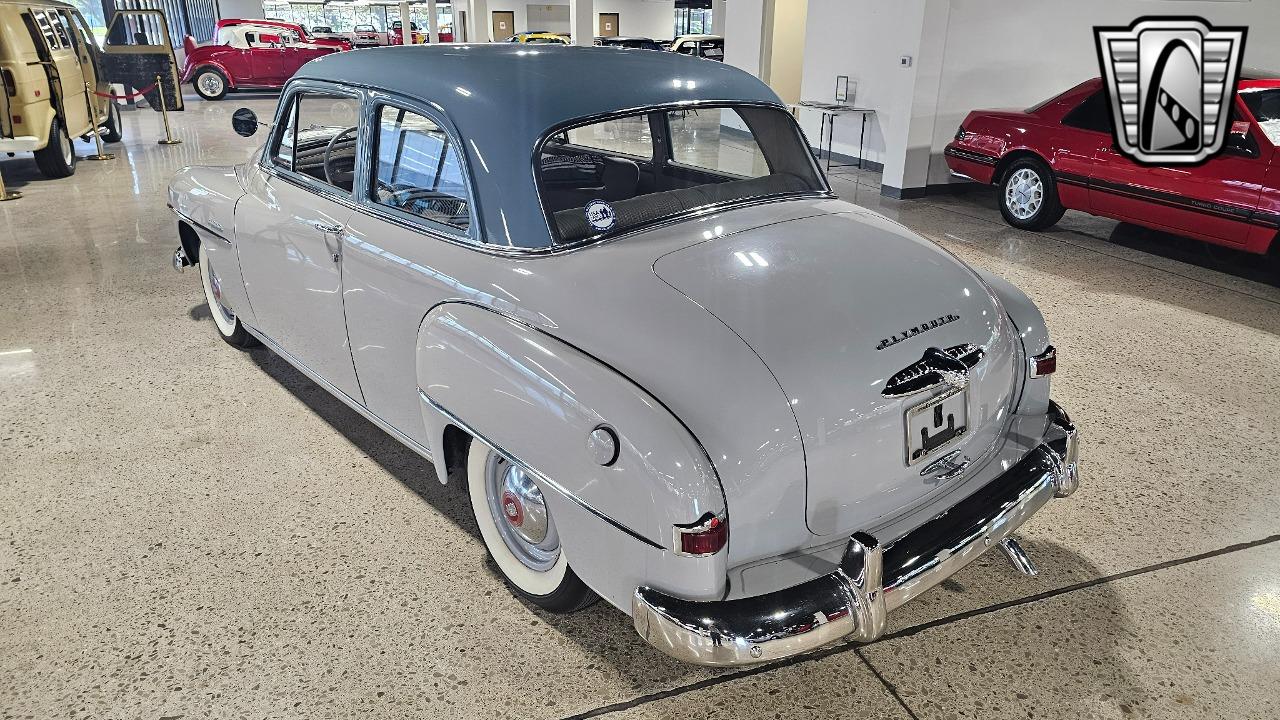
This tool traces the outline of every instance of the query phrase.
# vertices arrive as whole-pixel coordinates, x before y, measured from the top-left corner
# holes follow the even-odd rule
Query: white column
[[[475,43],[491,41],[491,31],[492,21],[487,4],[487,0],[470,0],[469,4],[468,21],[469,28],[468,41]]]
[[[401,32],[403,45],[408,46],[413,45],[410,15],[410,7],[408,2],[402,0],[399,4],[399,15],[402,25]]]
[[[593,45],[596,32],[596,17],[594,11],[593,0],[570,0],[570,30],[573,42],[577,45],[589,46]]]
[[[437,0],[427,0],[426,4],[428,15],[429,43],[434,45],[440,43],[439,30],[439,24],[437,10]]]
[[[712,0],[712,28],[709,33],[724,36],[725,34],[725,20],[727,11],[725,0]]]

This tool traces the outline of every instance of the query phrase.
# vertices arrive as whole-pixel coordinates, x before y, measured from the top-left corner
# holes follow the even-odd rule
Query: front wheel
[[[207,67],[197,71],[192,79],[193,88],[204,100],[221,100],[227,93],[229,85],[225,76],[215,68]]]
[[[208,307],[220,337],[230,345],[243,349],[253,347],[259,344],[256,338],[248,332],[233,311],[226,307],[222,301],[221,281],[206,252],[205,246],[202,241],[198,254],[198,264]]]
[[[1066,211],[1060,202],[1056,188],[1056,182],[1049,167],[1037,159],[1024,158],[1013,162],[1005,172],[1000,184],[1000,210],[1006,222],[1015,227],[1027,230],[1042,230],[1055,224]]]
[[[508,583],[518,595],[551,612],[568,613],[589,606],[599,598],[572,571],[563,552],[558,532],[542,493],[529,474],[481,442],[473,439],[468,449],[467,462],[467,483],[473,511],[482,537],[491,557]]]

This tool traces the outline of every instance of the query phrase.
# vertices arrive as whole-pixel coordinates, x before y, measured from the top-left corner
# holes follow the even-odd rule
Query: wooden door
[[[492,41],[497,42],[501,42],[514,35],[514,11],[494,11],[492,14]]]
[[[598,36],[603,37],[615,37],[619,36],[619,13],[599,13],[599,29]]]

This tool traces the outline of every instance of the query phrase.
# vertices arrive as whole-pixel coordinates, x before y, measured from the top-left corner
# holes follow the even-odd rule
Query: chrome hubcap
[[[486,473],[486,492],[491,513],[500,534],[508,548],[525,566],[537,571],[546,571],[554,565],[559,556],[560,546],[557,532],[548,512],[543,496],[527,472],[491,451],[487,464]]]
[[[1015,172],[1006,184],[1005,193],[1005,202],[1008,209],[1015,217],[1021,220],[1026,220],[1036,215],[1042,205],[1044,197],[1044,185],[1038,173],[1029,168],[1022,168]]]
[[[67,165],[70,165],[74,158],[74,148],[69,138],[65,135],[60,135],[59,140],[60,147],[65,161]]]
[[[216,95],[221,91],[223,83],[220,77],[213,72],[202,74],[199,80],[199,85],[208,95]]]

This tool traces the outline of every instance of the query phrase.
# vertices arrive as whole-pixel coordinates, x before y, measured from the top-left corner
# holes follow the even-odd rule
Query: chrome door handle
[[[322,221],[310,221],[310,225],[320,232],[327,234],[340,234],[344,229],[342,225],[332,224],[326,223]]]

